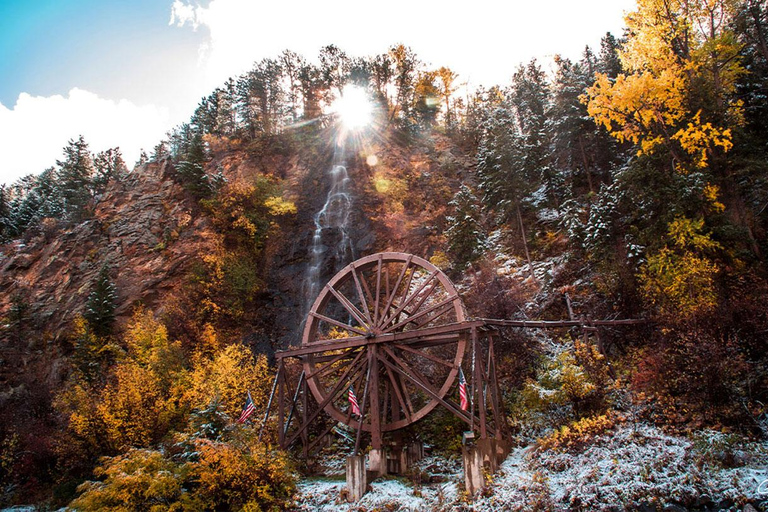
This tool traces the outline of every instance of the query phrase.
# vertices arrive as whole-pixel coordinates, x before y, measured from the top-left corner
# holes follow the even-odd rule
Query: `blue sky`
[[[178,93],[165,76],[196,78],[199,73],[197,54],[205,36],[203,31],[182,30],[169,26],[171,2],[164,0],[75,0],[13,1],[1,0],[0,5],[0,96],[0,104],[12,106],[22,91],[37,96],[48,96],[67,93],[73,87],[82,88],[107,98],[126,99],[137,103],[168,102]]]
[[[477,0],[451,3],[444,0],[390,0],[378,3],[355,0],[200,0],[0,0],[0,183],[9,182],[26,173],[37,173],[54,164],[67,140],[83,134],[94,151],[120,146],[130,166],[142,148],[150,151],[169,129],[187,119],[201,97],[228,78],[246,71],[255,61],[289,48],[312,60],[323,45],[336,44],[349,54],[359,56],[384,52],[392,43],[406,43],[429,65],[451,67],[469,87],[507,82],[518,65],[536,56],[546,67],[555,53],[577,58],[586,44],[597,45],[605,31],[622,32],[624,11],[634,8],[634,0]]]

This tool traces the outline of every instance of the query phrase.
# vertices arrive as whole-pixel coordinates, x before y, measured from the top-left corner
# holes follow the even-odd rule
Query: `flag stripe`
[[[460,404],[461,410],[466,411],[469,405],[466,380],[464,376],[463,372],[461,368],[459,368],[459,390]]]
[[[247,399],[242,412],[240,416],[237,421],[237,423],[244,423],[255,411],[255,406],[253,402],[249,390],[247,393]]]
[[[361,414],[357,398],[351,385],[350,386],[348,392],[348,398],[352,414],[360,416]]]

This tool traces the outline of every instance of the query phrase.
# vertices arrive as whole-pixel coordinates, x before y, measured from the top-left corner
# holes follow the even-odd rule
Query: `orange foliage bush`
[[[592,442],[594,438],[614,428],[623,418],[613,413],[605,414],[587,417],[577,420],[568,425],[564,425],[557,430],[537,441],[538,448],[542,450],[569,451],[579,449]]]

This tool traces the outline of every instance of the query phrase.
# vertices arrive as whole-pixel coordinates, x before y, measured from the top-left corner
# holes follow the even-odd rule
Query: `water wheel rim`
[[[447,394],[456,381],[467,343],[467,335],[461,324],[466,318],[464,307],[453,283],[440,269],[423,258],[405,253],[385,252],[360,258],[337,273],[319,293],[308,315],[302,338],[302,346],[311,346],[329,341],[325,339],[317,339],[319,325],[325,321],[314,315],[322,315],[331,301],[339,302],[338,289],[353,282],[356,289],[364,296],[368,290],[362,290],[359,282],[372,268],[376,270],[379,279],[385,264],[403,265],[399,278],[384,298],[378,290],[368,292],[376,297],[373,311],[366,311],[362,304],[354,311],[346,306],[356,321],[348,325],[364,332],[355,332],[347,328],[354,339],[366,339],[364,346],[350,349],[342,355],[310,355],[303,361],[308,387],[319,404],[330,395],[322,381],[320,361],[341,357],[347,360],[354,360],[357,366],[348,377],[351,383],[365,381],[365,374],[371,362],[371,352],[375,353],[385,392],[391,393],[389,405],[385,396],[383,416],[387,416],[387,406],[391,406],[391,416],[395,416],[395,395],[397,395],[397,407],[404,415],[399,419],[390,417],[390,421],[382,421],[379,426],[382,432],[400,429],[421,419],[431,412]],[[429,392],[413,381],[408,381],[407,374],[413,379],[419,371],[409,367],[406,357],[398,358],[398,353],[413,352],[412,348],[400,345],[389,335],[407,331],[418,353],[420,328],[410,326],[415,320],[404,321],[424,313],[420,309],[438,288],[443,301],[428,306],[435,309],[434,315],[440,316],[439,312],[446,310],[456,329],[441,336],[452,341],[441,341],[451,355],[440,363],[448,367],[439,378],[441,382],[429,383]],[[423,289],[411,295],[406,291],[394,313],[389,313],[402,280],[411,267],[411,278],[418,271],[426,273],[430,289]],[[343,386],[323,409],[336,420],[356,428],[360,421],[335,405],[345,394],[347,388]],[[421,391],[420,398],[429,397],[415,410],[409,410],[412,404],[404,404],[409,387]],[[406,307],[416,301],[418,295],[419,308],[409,313],[398,326],[396,311],[406,302]],[[370,411],[364,411],[367,417],[362,426],[365,431],[372,431]],[[421,348],[422,360],[429,359],[427,349]],[[384,302],[380,318],[376,311],[382,298]],[[363,400],[359,387],[358,400]],[[422,318],[431,319],[430,312]],[[415,380],[427,380],[424,376]]]

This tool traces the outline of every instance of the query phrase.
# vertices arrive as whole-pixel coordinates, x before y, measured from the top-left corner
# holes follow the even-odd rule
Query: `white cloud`
[[[421,58],[436,66],[447,65],[475,84],[507,83],[518,64],[534,57],[546,58],[558,53],[577,58],[586,44],[595,45],[607,30],[621,35],[624,11],[634,8],[635,0],[558,0],[522,1],[474,0],[470,5],[433,0],[390,0],[384,4],[349,0],[322,2],[315,0],[284,0],[280,2],[259,2],[252,0],[211,0],[206,8],[191,0],[174,0],[170,25],[208,28],[210,38],[201,49],[209,88],[217,87],[227,78],[244,72],[258,59],[277,56],[283,49],[291,49],[313,60],[323,45],[335,44],[352,55],[362,56],[385,52],[390,45],[401,42],[412,47]]]
[[[142,147],[149,153],[162,138],[170,127],[168,109],[152,105],[138,106],[126,100],[115,101],[102,98],[93,93],[74,87],[67,97],[56,95],[48,97],[36,97],[22,92],[12,110],[0,104],[0,183],[9,183],[21,176],[31,173],[38,173],[51,166],[62,157],[62,149],[69,140],[82,134],[93,152],[119,146],[129,167],[138,159]]]

